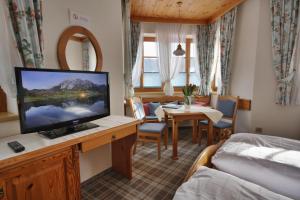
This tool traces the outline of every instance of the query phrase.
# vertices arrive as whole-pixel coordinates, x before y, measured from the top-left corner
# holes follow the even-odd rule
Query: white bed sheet
[[[174,200],[238,200],[288,200],[289,198],[275,193],[253,183],[243,180],[239,178],[226,173],[205,167],[201,167],[189,180],[178,188],[174,197]]]
[[[300,200],[300,141],[283,138],[272,136],[261,135],[245,133],[240,133],[234,135],[226,141],[213,157],[212,162],[217,169],[262,186],[270,190],[296,200]]]

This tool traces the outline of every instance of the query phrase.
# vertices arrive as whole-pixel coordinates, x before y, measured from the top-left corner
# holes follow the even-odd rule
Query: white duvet
[[[213,157],[212,162],[217,169],[262,186],[270,190],[296,200],[300,200],[300,141],[277,137],[272,136],[260,135],[245,133],[241,133],[232,135],[230,139],[226,141]]]
[[[283,196],[275,193],[253,183],[243,180],[239,178],[226,173],[205,167],[201,167],[189,180],[178,188],[174,197],[174,200],[288,200],[289,198]]]

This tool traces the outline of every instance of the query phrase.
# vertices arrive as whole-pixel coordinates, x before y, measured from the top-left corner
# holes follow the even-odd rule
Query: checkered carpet
[[[191,131],[189,127],[180,129],[178,148],[179,156],[179,160],[175,161],[171,159],[172,152],[171,141],[169,141],[168,150],[165,150],[162,144],[161,158],[158,162],[157,157],[157,149],[155,144],[148,143],[143,146],[138,145],[136,153],[133,160],[133,177],[131,181],[127,179],[109,169],[88,180],[82,184],[81,188],[82,196],[82,200],[102,200],[106,199],[110,200],[114,199],[119,200],[123,199],[126,200],[165,200],[172,199],[177,189],[180,185],[188,170],[205,145],[192,144],[191,137],[192,139]]]

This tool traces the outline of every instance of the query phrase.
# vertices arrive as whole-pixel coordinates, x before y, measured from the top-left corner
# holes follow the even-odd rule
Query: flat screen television
[[[107,72],[73,71],[69,71],[46,69],[40,69],[20,68],[16,67],[15,70],[17,86],[17,95],[20,120],[21,133],[25,133],[38,132],[50,138],[53,138],[90,128],[97,126],[87,122],[101,118],[110,115],[109,75]]]

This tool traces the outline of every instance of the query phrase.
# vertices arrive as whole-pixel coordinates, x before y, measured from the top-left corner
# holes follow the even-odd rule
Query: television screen
[[[72,71],[51,70],[20,68],[16,68],[16,75],[18,94],[18,101],[21,129],[21,133],[26,133],[40,131],[45,131],[70,125],[86,122],[109,115],[110,114],[109,95],[109,88],[108,73],[104,72]]]

